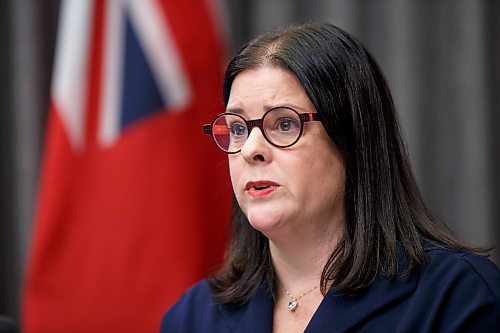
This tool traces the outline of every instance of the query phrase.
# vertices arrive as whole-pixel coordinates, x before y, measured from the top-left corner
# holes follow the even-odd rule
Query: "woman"
[[[194,286],[164,316],[160,332],[342,332],[346,331],[393,332],[498,332],[500,328],[500,272],[488,258],[473,253],[485,251],[466,247],[435,225],[425,207],[414,180],[399,129],[391,96],[381,70],[361,43],[337,27],[321,23],[309,23],[264,34],[243,46],[229,64],[224,79],[223,94],[226,111],[203,129],[227,155],[235,198],[233,220],[234,229],[232,243],[224,266],[217,275]]]

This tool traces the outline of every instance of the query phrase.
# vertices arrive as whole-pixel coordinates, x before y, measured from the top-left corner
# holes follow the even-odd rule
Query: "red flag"
[[[221,259],[226,239],[229,216],[230,188],[226,166],[226,158],[215,149],[210,139],[202,135],[201,124],[221,111],[222,49],[208,3],[202,0],[177,1],[157,0],[68,0],[62,2],[50,112],[32,245],[23,294],[23,332],[157,332],[163,313],[187,287],[207,274]]]

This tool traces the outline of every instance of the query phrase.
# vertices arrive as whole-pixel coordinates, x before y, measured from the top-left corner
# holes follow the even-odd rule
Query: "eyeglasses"
[[[310,121],[321,121],[321,116],[317,113],[299,113],[295,110],[289,107],[278,107],[268,110],[261,119],[247,120],[238,114],[232,113],[224,113],[217,116],[212,123],[203,125],[203,130],[204,134],[210,134],[213,140],[219,149],[229,154],[234,154],[240,152],[242,147],[246,141],[253,127],[258,127],[261,131],[265,139],[271,144],[277,147],[284,148],[294,145],[301,137],[303,130],[303,123]]]

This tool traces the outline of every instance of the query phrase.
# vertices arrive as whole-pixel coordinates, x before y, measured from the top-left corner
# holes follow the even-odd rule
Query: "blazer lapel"
[[[349,297],[330,291],[325,297],[310,322],[305,331],[306,333],[313,332],[345,332],[352,328],[357,324],[368,318],[371,314],[389,304],[414,292],[417,285],[418,275],[416,272],[406,279],[400,277],[389,280],[381,276],[377,277],[373,283],[362,295],[355,297]]]
[[[265,283],[259,287],[257,292],[248,303],[238,307],[228,304],[220,305],[220,309],[228,325],[230,332],[245,333],[252,333],[256,332],[263,333],[272,333],[273,317],[273,312],[274,302],[271,294]]]

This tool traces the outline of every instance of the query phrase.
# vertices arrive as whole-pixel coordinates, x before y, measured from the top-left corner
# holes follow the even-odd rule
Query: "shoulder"
[[[173,305],[164,315],[161,324],[160,333],[185,332],[208,332],[212,331],[223,332],[227,329],[219,310],[218,305],[213,302],[210,293],[210,289],[207,281],[203,280],[192,287],[185,292],[178,302]]]
[[[493,297],[500,300],[500,271],[496,265],[489,258],[468,252],[463,252],[432,243],[428,243],[425,247],[425,251],[427,258],[427,264],[422,267],[422,278],[434,280],[439,279],[440,281],[455,280],[459,278],[463,284],[471,283],[475,288],[482,287],[489,291]]]
[[[461,331],[485,331],[500,324],[500,272],[497,266],[488,258],[472,253],[458,251],[434,244],[426,244],[425,249],[427,257],[427,263],[420,268],[417,289],[414,296],[418,302],[417,306],[426,309],[435,315],[436,324],[439,328],[440,323],[449,328],[449,325],[457,325],[457,329]]]

